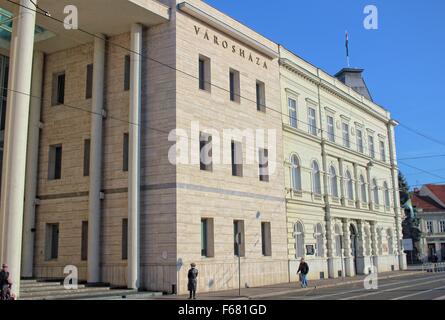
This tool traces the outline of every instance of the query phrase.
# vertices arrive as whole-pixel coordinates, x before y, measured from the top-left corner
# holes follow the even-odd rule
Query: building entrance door
[[[431,263],[433,260],[433,258],[436,253],[436,247],[434,243],[432,244],[428,244],[428,259]]]
[[[445,261],[445,243],[441,243],[441,261]]]

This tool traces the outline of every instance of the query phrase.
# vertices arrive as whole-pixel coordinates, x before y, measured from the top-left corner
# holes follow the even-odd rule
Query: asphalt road
[[[428,273],[388,279],[377,280],[377,289],[365,289],[364,283],[359,283],[329,288],[315,288],[309,291],[292,293],[273,297],[266,300],[360,300],[445,300],[445,273]]]

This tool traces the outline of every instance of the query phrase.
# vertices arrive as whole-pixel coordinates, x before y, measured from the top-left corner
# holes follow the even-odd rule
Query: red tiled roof
[[[413,206],[423,209],[425,212],[432,211],[444,211],[445,207],[444,207],[428,196],[421,196],[418,191],[414,193],[412,199]],[[445,185],[425,185],[441,202],[445,203]]]
[[[426,185],[427,188],[433,193],[434,193],[437,198],[439,198],[442,203],[445,203],[445,185]]]

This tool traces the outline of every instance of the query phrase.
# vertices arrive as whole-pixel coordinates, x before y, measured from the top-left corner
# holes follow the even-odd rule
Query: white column
[[[374,194],[372,188],[371,165],[370,167],[369,163],[367,167],[366,166],[367,182],[368,198],[369,210],[372,211],[374,210]]]
[[[90,155],[90,176],[89,199],[88,239],[88,283],[98,283],[101,281],[100,272],[100,257],[101,203],[102,160],[102,129],[103,115],[104,93],[105,52],[105,35],[96,35],[94,42],[93,86],[92,95],[91,132]]]
[[[339,170],[340,188],[340,192],[341,202],[343,206],[345,206],[347,201],[345,195],[345,182],[344,184],[345,179],[344,164],[344,160],[341,158],[338,159],[339,163]]]
[[[23,229],[23,239],[21,277],[33,277],[34,240],[35,234],[35,214],[37,186],[38,168],[38,160],[41,110],[42,99],[44,56],[44,52],[35,52],[33,60],[32,82],[31,89],[32,95],[30,103],[28,134],[27,159],[26,168],[25,197],[25,203]]]
[[[31,87],[33,52],[35,24],[35,12],[27,8],[35,8],[31,0],[21,0],[17,20],[14,21],[10,56],[11,62],[9,73],[9,89],[7,99],[7,107],[3,165],[3,175],[0,213],[2,217],[2,263],[8,263],[13,284],[13,291],[19,296],[20,285],[23,215],[25,190],[26,159],[28,130],[29,110]]]
[[[356,163],[353,164],[354,178],[354,183],[356,204],[356,208],[359,209],[361,208],[361,196],[362,198],[361,191],[359,185],[358,165],[357,163]]]
[[[139,24],[133,24],[131,31],[131,70],[130,93],[130,111],[129,140],[129,161],[128,184],[128,288],[138,289],[140,284],[140,163],[141,135],[141,88],[142,66],[141,60],[142,48],[142,26]]]

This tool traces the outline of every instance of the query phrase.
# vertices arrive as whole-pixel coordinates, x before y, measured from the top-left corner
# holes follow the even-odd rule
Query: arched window
[[[366,185],[365,180],[363,176],[364,175],[361,175],[359,180],[361,195],[361,200],[364,204],[365,203],[367,202],[367,198]]]
[[[335,168],[332,166],[331,166],[329,171],[330,183],[330,192],[332,197],[338,197],[338,187],[337,176]]]
[[[353,182],[351,174],[349,171],[350,170],[347,170],[345,175],[346,179],[347,197],[348,200],[354,200]]]
[[[297,259],[303,257],[304,257],[304,232],[303,225],[299,222],[297,222],[294,226],[295,247],[296,252],[295,257]]]
[[[390,194],[387,182],[385,181],[383,186],[384,190],[384,197],[385,205],[388,209],[389,208],[391,204],[390,203]]]
[[[324,243],[323,228],[322,224],[318,223],[315,228],[315,233],[316,243],[317,247],[316,254],[318,257],[323,257],[324,255]]]
[[[372,182],[372,186],[373,198],[374,203],[378,205],[379,203],[379,194],[378,189],[377,180],[374,178]]]
[[[295,190],[300,191],[302,190],[301,181],[301,169],[298,157],[296,155],[292,155],[291,160],[292,183],[292,188]]]
[[[312,166],[312,191],[314,194],[321,195],[321,187],[320,172],[318,163],[315,161],[313,161]]]
[[[391,255],[394,254],[393,242],[393,238],[392,231],[391,229],[388,229],[387,232],[388,249],[388,253]]]
[[[336,224],[334,229],[335,233],[335,242],[336,252],[336,256],[341,257],[342,255],[342,237],[341,226],[340,228],[339,224]]]

